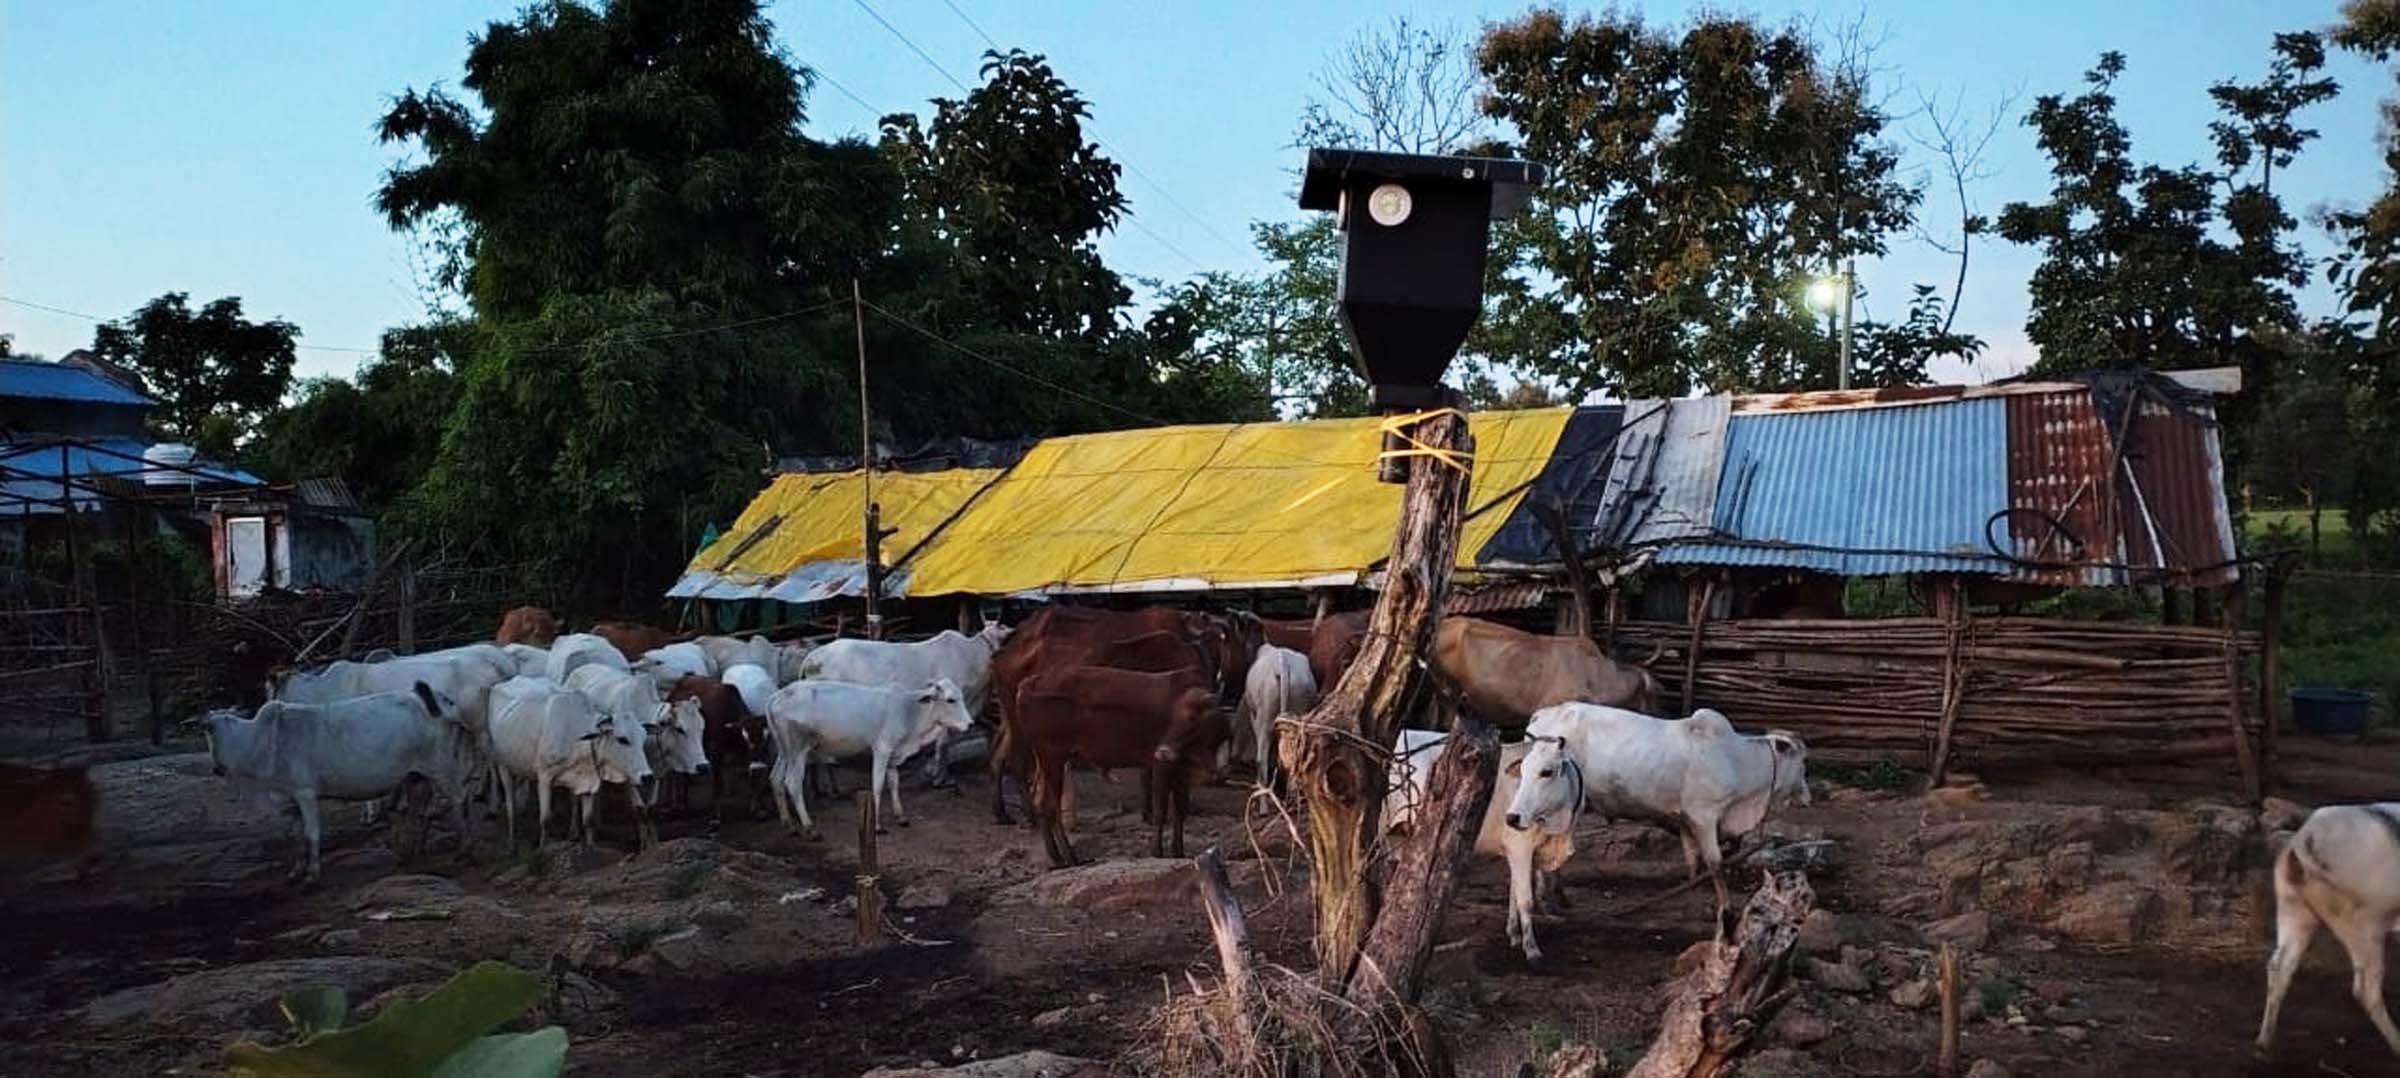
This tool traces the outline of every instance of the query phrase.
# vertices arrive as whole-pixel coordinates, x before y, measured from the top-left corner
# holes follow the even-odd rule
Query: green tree
[[[2291,289],[2305,282],[2307,266],[2285,238],[2294,223],[2272,191],[2273,178],[2316,133],[2294,124],[2296,112],[2335,93],[2332,81],[2314,77],[2325,57],[2316,34],[2278,34],[2269,78],[2256,85],[2217,84],[2211,92],[2225,118],[2212,125],[2219,167],[2142,165],[2133,159],[2131,136],[2116,116],[2113,83],[2125,68],[2122,54],[2107,52],[2086,76],[2082,94],[2041,96],[2026,120],[2052,163],[2054,186],[2047,202],[2007,204],[1998,217],[1998,233],[2008,241],[2040,247],[2044,258],[2032,277],[2028,334],[2042,350],[2040,372],[2130,366],[2171,369],[2240,364],[2262,389],[2273,375],[2267,352],[2250,336],[2257,327],[2295,328],[2298,321]]]
[[[379,355],[361,366],[353,379],[321,378],[301,381],[293,400],[261,421],[258,438],[245,450],[245,462],[272,482],[287,482],[311,477],[338,476],[365,505],[381,509],[433,467],[443,431],[457,398],[457,375],[474,332],[473,324],[453,319],[386,331]]]
[[[1099,255],[1095,240],[1118,223],[1128,203],[1116,186],[1121,169],[1084,136],[1089,103],[1055,74],[1042,56],[1013,51],[986,53],[981,84],[962,99],[936,99],[930,124],[922,126],[913,114],[895,114],[883,120],[883,147],[905,183],[909,234],[947,256],[944,268],[957,283],[956,301],[928,311],[936,320],[1097,344],[1117,330],[1116,312],[1130,300],[1130,291]]]
[[[96,329],[92,349],[102,358],[134,371],[161,406],[152,414],[152,424],[163,436],[192,444],[206,455],[228,457],[262,415],[277,405],[290,384],[299,328],[278,318],[256,323],[245,318],[239,297],[222,297],[193,312],[184,293],[170,292],[148,302],[124,320],[101,324]]]
[[[1883,254],[1891,237],[1909,230],[1920,193],[1900,177],[1900,153],[1884,138],[1888,118],[1873,100],[1863,60],[1827,62],[1801,28],[1769,29],[1745,18],[1705,15],[1680,31],[1663,30],[1624,14],[1567,16],[1543,8],[1487,28],[1477,58],[1488,83],[1484,110],[1514,128],[1524,154],[1550,171],[1519,223],[1533,252],[1529,265],[1555,285],[1517,300],[1541,312],[1522,324],[1541,327],[1529,364],[1576,396],[1598,389],[1641,395],[1680,395],[1688,390],[1761,391],[1832,386],[1838,343],[1804,304],[1807,283],[1846,259]],[[1976,353],[1981,343],[1917,316],[1939,297],[1920,291],[1899,323],[1861,322],[1858,335],[1876,350],[1860,376],[1872,385],[1919,381],[1932,356]]]

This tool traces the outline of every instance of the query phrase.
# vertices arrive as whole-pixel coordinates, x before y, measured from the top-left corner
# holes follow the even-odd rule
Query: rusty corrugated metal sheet
[[[2083,545],[2070,545],[2033,512],[2012,514],[2009,530],[2019,557],[2035,563],[2075,563],[2083,566],[2021,569],[2016,578],[2061,586],[2156,582],[2162,575],[2181,585],[2215,586],[2234,578],[2230,517],[2222,493],[2222,465],[2216,433],[2207,416],[2187,416],[2146,397],[2131,417],[2132,432],[2113,473],[2110,466],[2124,416],[2106,417],[2090,390],[2078,389],[2007,397],[2010,507],[2057,517]]]
[[[2142,399],[2124,456],[2132,478],[2118,498],[2130,564],[2163,568],[2185,585],[2214,586],[2229,583],[2236,577],[2231,523],[2223,493],[2223,468],[2214,416],[2183,414],[2152,398]]]

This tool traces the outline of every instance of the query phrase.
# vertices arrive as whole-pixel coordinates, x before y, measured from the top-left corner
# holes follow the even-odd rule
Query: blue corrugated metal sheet
[[[1659,564],[1781,566],[1852,576],[1948,571],[2006,573],[2012,565],[1992,555],[1984,535],[1985,521],[2008,505],[2007,430],[2004,406],[2000,399],[1975,399],[1892,407],[1733,415],[1725,438],[1723,464],[1716,491],[1714,527],[1722,542],[1675,542],[1658,552]]]
[[[0,360],[0,397],[34,398],[117,405],[148,406],[156,402],[139,393],[79,368],[56,363],[19,360]]]
[[[61,445],[57,443],[0,444],[0,463],[10,470],[0,473],[0,504],[0,517],[56,514],[62,486],[53,479],[28,478],[20,472],[55,478],[61,475]],[[71,479],[98,474],[140,483],[147,468],[141,458],[148,444],[134,439],[92,439],[87,443],[64,443],[65,475]],[[262,480],[239,468],[200,461],[192,467],[205,474],[201,485],[258,485]],[[95,509],[101,497],[87,490],[74,490],[71,495],[79,512]]]

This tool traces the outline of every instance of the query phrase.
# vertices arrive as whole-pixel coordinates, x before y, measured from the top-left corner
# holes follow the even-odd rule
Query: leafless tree
[[[1984,159],[1989,146],[2013,109],[2020,92],[2006,93],[1981,113],[1969,113],[1963,92],[1944,102],[1939,95],[1918,91],[1919,107],[1911,123],[1904,128],[1909,139],[1936,159],[1956,202],[1958,224],[1954,235],[1937,235],[1920,221],[1916,230],[1921,241],[1958,261],[1953,290],[1945,314],[1943,333],[1948,333],[1957,315],[1967,275],[1972,237],[1989,230],[1989,220],[1976,211],[1971,188],[1998,175],[1999,169]]]
[[[1317,89],[1303,110],[1296,141],[1303,146],[1328,146],[1425,154],[1445,154],[1465,151],[1488,139],[1490,127],[1479,106],[1481,81],[1470,36],[1457,23],[1420,24],[1400,15],[1388,23],[1362,29],[1331,55],[1316,77]]]

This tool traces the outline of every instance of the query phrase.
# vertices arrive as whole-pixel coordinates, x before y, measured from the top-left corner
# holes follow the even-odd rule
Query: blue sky
[[[394,151],[374,143],[370,124],[397,91],[457,79],[469,34],[518,6],[507,2],[126,4],[0,1],[0,296],[111,318],[166,290],[241,296],[250,315],[285,317],[303,328],[302,374],[348,373],[385,327],[420,317],[426,304],[405,240],[385,229],[369,200]],[[1249,221],[1292,217],[1290,132],[1329,51],[1349,34],[1398,14],[1471,26],[1524,11],[1522,3],[1052,2],[950,1],[1001,44],[1044,53],[1093,102],[1097,137],[1130,168],[1124,182],[1138,222],[1107,238],[1104,251],[1122,272],[1172,280],[1206,269],[1255,268],[1246,240]],[[2129,56],[2118,94],[2140,158],[2178,163],[2207,157],[2208,83],[2263,72],[2272,32],[2329,24],[2335,2],[1951,3],[1881,5],[1760,3],[1734,7],[1770,19],[1864,20],[1886,37],[1877,58],[1904,104],[1920,89],[1983,106],[2018,91],[2018,116],[2036,93],[2068,91],[2103,49]],[[808,107],[815,134],[871,133],[881,110],[917,110],[954,86],[853,0],[782,0],[769,8],[784,48],[824,76]],[[2305,118],[2325,134],[2278,187],[2296,211],[2370,198],[2382,183],[2374,107],[2393,82],[2382,67],[2338,54],[2331,67],[2346,93]],[[1991,240],[1974,257],[1959,323],[1993,345],[1980,370],[1945,368],[1944,377],[1996,377],[2024,366],[2024,284],[2035,255]],[[984,38],[942,0],[868,0],[953,77],[972,81]],[[1972,193],[1985,212],[2047,190],[2046,170],[2028,131],[2011,119],[1989,152],[1998,174]],[[1906,240],[1886,260],[1859,268],[1870,313],[1890,313],[1911,281],[1948,282],[1953,263]],[[22,350],[54,355],[90,341],[88,320],[0,303],[0,327]],[[1629,3],[1657,22],[1679,23],[1694,4]],[[2304,297],[2313,314],[2331,308],[2320,288]],[[1937,190],[1926,216],[1956,213]],[[2302,237],[2322,251],[2322,233],[2309,225]]]

